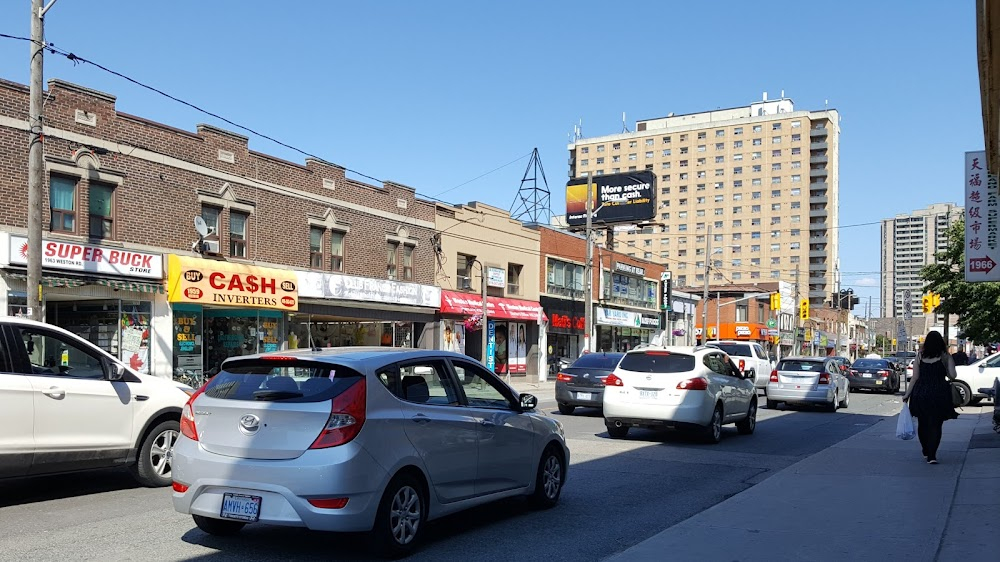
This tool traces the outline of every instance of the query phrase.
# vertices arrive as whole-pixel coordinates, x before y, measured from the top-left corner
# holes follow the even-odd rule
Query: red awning
[[[542,308],[538,302],[496,297],[487,297],[488,318],[529,321],[537,321]],[[480,295],[450,291],[442,291],[440,313],[445,314],[456,314],[470,316],[482,314],[482,300]]]

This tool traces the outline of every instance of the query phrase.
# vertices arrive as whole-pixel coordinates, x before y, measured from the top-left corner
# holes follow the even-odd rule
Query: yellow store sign
[[[186,303],[247,308],[260,308],[296,311],[298,306],[297,277],[294,271],[290,271],[182,256],[168,255],[168,302]]]

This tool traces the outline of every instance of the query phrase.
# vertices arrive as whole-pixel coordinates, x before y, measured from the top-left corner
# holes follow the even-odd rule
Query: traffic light
[[[931,306],[932,304],[932,310],[937,309],[940,305],[940,294],[936,293],[931,293],[932,299]]]
[[[810,316],[809,315],[809,299],[802,299],[800,302],[800,320],[808,320]]]
[[[922,312],[926,314],[931,312],[933,305],[932,298],[930,294],[925,294],[922,298]]]
[[[770,310],[775,311],[780,310],[781,304],[780,293],[772,293],[770,296]]]

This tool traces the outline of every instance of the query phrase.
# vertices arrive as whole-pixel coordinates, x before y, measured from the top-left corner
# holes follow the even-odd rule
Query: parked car
[[[901,384],[899,373],[887,359],[858,359],[850,367],[848,374],[851,389],[865,389],[893,394],[898,392]]]
[[[906,365],[905,369],[905,373],[906,381],[908,382],[912,379],[913,373],[913,368],[915,359],[910,359]]]
[[[763,348],[755,342],[743,341],[710,341],[705,344],[725,352],[748,378],[754,382],[757,389],[766,391],[768,377],[774,365]]]
[[[993,387],[994,379],[1000,376],[1000,353],[994,353],[969,365],[961,366],[956,366],[957,379],[951,383],[959,389],[963,396],[963,401],[961,405],[975,404],[988,396],[979,389]]]
[[[606,378],[603,413],[608,434],[615,439],[626,438],[630,427],[695,430],[709,443],[717,443],[721,440],[723,424],[734,423],[741,434],[754,433],[757,411],[757,398],[753,381],[741,372],[725,352],[714,347],[694,347],[644,347],[627,352],[613,373]]]
[[[604,379],[614,370],[625,353],[612,353],[602,352],[584,354],[569,366],[564,368],[556,376],[555,391],[559,412],[565,415],[569,415],[573,413],[576,407],[588,407],[603,408]]]
[[[836,361],[831,357],[788,357],[780,360],[776,368],[771,374],[767,391],[767,408],[774,409],[779,403],[802,404],[817,404],[826,406],[828,411],[835,412],[838,407],[848,408],[849,404],[849,380],[841,371]]]
[[[373,546],[388,557],[410,553],[419,542],[428,521],[501,498],[526,495],[535,506],[550,507],[558,502],[570,459],[560,423],[534,410],[538,401],[531,394],[518,394],[484,366],[464,355],[441,351],[354,347],[317,349],[247,356],[225,360],[219,374],[192,396],[183,410],[181,436],[175,448],[173,503],[176,511],[192,515],[197,527],[216,536],[234,533],[252,522],[330,531],[371,531]]]
[[[181,409],[193,389],[181,386],[168,379],[135,373],[119,360],[81,337],[56,326],[14,317],[0,318],[0,409],[4,421],[0,425],[0,478],[20,477],[127,465],[138,482],[151,488],[171,484],[172,450],[178,434]]]

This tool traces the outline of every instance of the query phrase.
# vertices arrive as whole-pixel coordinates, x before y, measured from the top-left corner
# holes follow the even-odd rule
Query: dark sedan
[[[900,387],[900,374],[893,363],[886,359],[858,359],[851,366],[847,373],[852,390],[859,389],[867,389],[886,392],[891,394],[897,392]]]
[[[604,380],[617,366],[624,354],[601,352],[584,354],[568,367],[561,370],[557,375],[555,387],[556,398],[560,413],[568,415],[573,413],[576,407],[588,407],[603,408]]]

